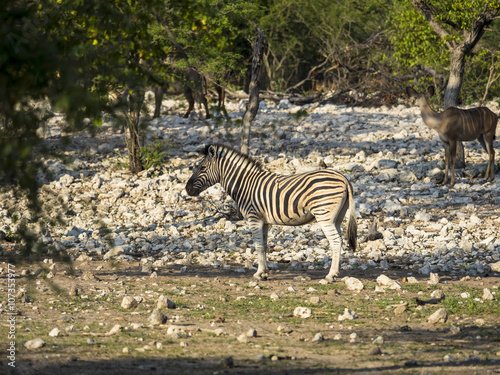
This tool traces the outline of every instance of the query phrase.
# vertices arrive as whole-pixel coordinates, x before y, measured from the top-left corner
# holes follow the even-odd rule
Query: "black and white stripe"
[[[289,225],[296,226],[309,223],[315,220],[320,224],[332,251],[332,265],[326,279],[331,282],[339,272],[340,257],[342,249],[341,224],[348,208],[350,212],[347,229],[347,236],[350,247],[355,249],[357,231],[352,188],[350,182],[341,174],[327,168],[295,175],[283,176],[264,170],[261,164],[247,155],[227,146],[217,144],[207,146],[204,151],[204,157],[187,183],[186,190],[189,195],[196,196],[209,187],[220,182],[226,192],[235,200],[242,214],[248,222],[253,234],[258,255],[258,269],[254,277],[258,279],[266,278],[268,274],[266,257],[267,237],[269,225]]]

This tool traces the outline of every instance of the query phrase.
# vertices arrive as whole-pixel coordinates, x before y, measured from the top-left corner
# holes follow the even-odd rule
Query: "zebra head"
[[[219,145],[210,145],[205,147],[204,152],[203,150],[204,157],[200,163],[195,169],[192,175],[186,185],[186,190],[189,196],[197,196],[202,192],[211,186],[219,182],[219,173],[217,160],[225,153],[225,150],[217,146]]]

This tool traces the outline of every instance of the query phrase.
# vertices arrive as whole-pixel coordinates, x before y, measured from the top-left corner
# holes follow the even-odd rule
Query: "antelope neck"
[[[441,124],[442,124],[442,113],[438,113],[431,108],[427,102],[428,101],[425,101],[420,103],[421,115],[424,122],[428,127],[434,130],[438,130],[439,129]]]

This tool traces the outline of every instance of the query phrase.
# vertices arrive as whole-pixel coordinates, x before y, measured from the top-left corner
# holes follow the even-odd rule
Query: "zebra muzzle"
[[[200,189],[197,189],[189,180],[186,186],[186,192],[187,192],[189,196],[198,196],[200,193]]]

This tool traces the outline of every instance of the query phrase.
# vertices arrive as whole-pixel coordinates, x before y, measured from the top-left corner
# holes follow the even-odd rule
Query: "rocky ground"
[[[18,299],[25,320],[20,326],[26,339],[38,338],[37,331],[46,332],[42,339],[54,344],[24,353],[30,365],[22,371],[51,374],[62,363],[80,373],[87,373],[81,361],[102,358],[92,371],[113,368],[113,350],[101,358],[102,353],[80,348],[71,358],[70,340],[56,344],[57,336],[46,336],[55,323],[40,328],[40,316],[50,322],[57,322],[61,314],[79,315],[67,305],[54,307],[53,316],[45,304],[54,299],[51,283],[63,289],[80,284],[92,301],[102,298],[119,308],[120,330],[144,327],[160,295],[173,293],[164,284],[171,286],[181,308],[168,324],[185,325],[181,335],[188,350],[171,363],[162,362],[169,353],[159,337],[154,339],[154,366],[163,370],[171,365],[190,373],[189,362],[201,372],[260,373],[299,373],[316,366],[331,370],[340,362],[339,372],[361,372],[364,367],[373,372],[399,373],[416,369],[432,372],[451,366],[456,372],[491,372],[500,365],[498,287],[500,283],[500,244],[499,229],[500,178],[485,184],[486,154],[477,142],[466,143],[467,168],[459,174],[455,187],[442,186],[444,149],[436,134],[425,127],[417,109],[402,104],[394,108],[354,108],[332,105],[295,107],[286,102],[263,105],[252,128],[251,152],[271,171],[286,174],[315,169],[322,163],[345,174],[353,184],[356,204],[359,250],[343,253],[341,276],[352,277],[327,286],[319,282],[328,272],[330,261],[328,243],[316,224],[299,227],[272,227],[269,234],[271,281],[251,284],[256,262],[251,234],[244,221],[237,218],[234,205],[218,185],[195,198],[188,197],[184,188],[203,144],[219,142],[238,146],[241,105],[228,104],[231,121],[199,119],[195,114],[188,119],[180,118],[175,111],[151,122],[147,141],[165,146],[167,162],[134,176],[127,172],[123,134],[112,130],[112,122],[105,122],[98,135],[79,134],[71,137],[70,147],[63,153],[72,160],[68,165],[55,158],[45,160],[54,177],[42,187],[41,197],[55,216],[64,217],[64,223],[48,224],[41,230],[40,241],[59,250],[66,250],[74,261],[72,266],[47,258],[45,264],[19,264]],[[252,300],[263,295],[283,307],[277,314],[273,306],[261,305],[270,323],[259,328],[273,332],[271,349],[249,333],[250,341],[238,337],[244,327],[265,324],[253,313],[218,322],[217,316],[201,317],[193,312],[197,302],[227,318],[240,309],[252,309],[238,297]],[[384,329],[411,335],[407,342],[419,341],[414,330],[425,337],[423,346],[435,345],[435,332],[445,332],[444,342],[458,340],[453,349],[416,360],[400,354],[395,346],[385,350]],[[16,222],[6,215],[5,205],[14,203],[20,216],[27,215],[24,204],[4,191],[0,203],[0,230],[7,235],[16,229]],[[350,349],[375,350],[366,347],[367,342],[381,349],[381,356],[352,365]],[[135,349],[120,342],[120,373],[134,368]],[[61,117],[53,117],[45,133],[48,142],[56,149],[61,139]],[[209,330],[216,353],[199,351],[189,338]],[[356,310],[369,324],[355,330],[337,322],[337,316],[352,320]],[[136,316],[121,304],[127,294],[143,302]],[[382,311],[391,310],[390,318],[359,303],[372,299],[385,301]],[[92,338],[92,319],[87,316],[76,329],[81,337]],[[302,305],[316,310],[316,319],[293,316],[294,310]],[[295,324],[294,334],[277,331],[280,313],[285,322]],[[0,245],[6,262],[16,249],[5,240]],[[209,296],[212,304],[222,294],[230,303],[216,308],[203,301]],[[97,337],[116,338],[116,332],[104,336],[114,325],[106,321]],[[326,344],[314,354],[306,349],[312,339]],[[449,316],[428,320],[441,307]],[[99,306],[85,302],[84,311],[95,313]],[[456,354],[460,341],[467,340],[467,350]],[[178,102],[164,101],[165,110],[175,108]],[[1,278],[5,280],[8,265],[2,263]],[[430,304],[416,302],[418,298],[438,300]],[[490,108],[498,114],[500,109],[491,102]],[[44,356],[51,359],[46,367],[42,366]],[[403,330],[414,323],[412,334]],[[192,326],[201,330],[190,332],[185,326]],[[222,336],[214,332],[218,328],[226,331]],[[437,290],[444,291],[444,295],[430,295]],[[474,345],[483,336],[482,347]],[[392,336],[391,346],[400,341]],[[77,292],[71,298],[84,298]],[[307,373],[322,373],[320,369]]]

